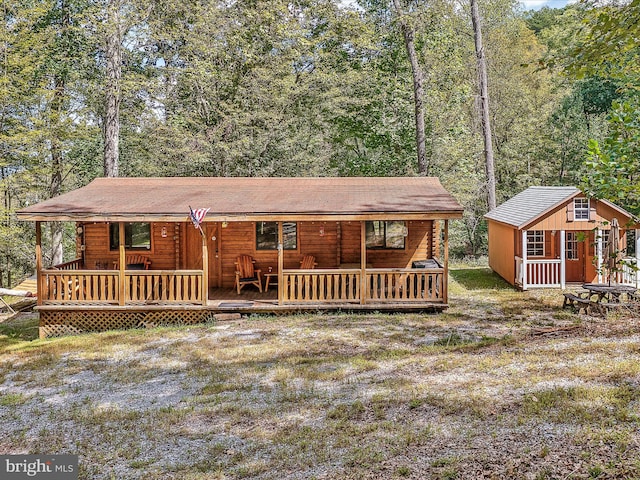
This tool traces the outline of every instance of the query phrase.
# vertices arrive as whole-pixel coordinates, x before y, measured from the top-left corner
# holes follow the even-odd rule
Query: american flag
[[[200,208],[195,210],[195,212],[189,205],[190,211],[190,216],[195,228],[200,229],[200,225],[202,222],[204,218],[210,209],[211,208]]]

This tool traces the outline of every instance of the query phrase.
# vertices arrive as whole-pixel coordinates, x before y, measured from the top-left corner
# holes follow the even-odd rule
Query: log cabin
[[[614,218],[621,227],[617,250],[627,255],[614,281],[640,287],[638,275],[635,266],[640,264],[640,238],[637,221],[631,213],[608,201],[588,197],[578,188],[570,186],[532,186],[515,196],[485,215],[488,227],[489,266],[509,283],[523,290],[534,288],[565,288],[567,283],[603,282],[603,268],[604,252],[609,240],[609,234]],[[627,236],[631,230],[636,233]]]
[[[18,212],[18,219],[35,222],[38,309],[40,316],[40,334],[44,337],[76,332],[172,323],[195,323],[221,312],[274,312],[308,310],[436,310],[448,307],[448,220],[462,217],[462,206],[432,177],[269,178],[180,178],[100,178],[81,188],[25,208]],[[77,244],[71,260],[59,265],[42,265],[42,222],[73,222]],[[253,282],[244,282],[237,262],[251,258]],[[197,229],[191,215],[191,210],[208,209]]]

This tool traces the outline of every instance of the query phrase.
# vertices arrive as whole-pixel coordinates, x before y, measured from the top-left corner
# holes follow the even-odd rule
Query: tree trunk
[[[475,47],[477,59],[480,100],[481,121],[483,134],[484,146],[485,165],[487,182],[487,198],[488,210],[490,211],[496,208],[496,186],[492,140],[490,121],[487,65],[486,61],[485,52],[483,45],[481,28],[477,0],[471,0],[471,12],[475,43]]]
[[[121,95],[120,86],[122,67],[121,30],[118,0],[110,0],[107,7],[106,55],[106,81],[105,104],[104,147],[104,176],[109,177],[117,177],[119,168],[119,112]]]
[[[51,102],[50,121],[51,128],[50,137],[51,170],[50,189],[49,194],[51,198],[58,196],[61,192],[63,163],[63,151],[60,138],[61,129],[61,118],[64,107],[65,92],[65,80],[64,75],[58,72],[54,74],[53,82],[54,86],[53,97]],[[62,263],[63,259],[63,226],[61,222],[52,222],[51,227],[51,257],[52,265],[56,265]],[[66,1],[61,1],[59,7],[61,12],[60,35],[65,37],[70,24],[70,19]]]
[[[418,170],[420,175],[428,175],[429,171],[429,166],[427,162],[424,111],[423,101],[424,93],[424,76],[418,61],[414,40],[415,33],[413,27],[409,25],[403,17],[404,14],[400,5],[399,0],[393,0],[394,7],[398,16],[408,56],[410,61],[413,79],[414,101],[414,110],[416,130],[416,140],[418,163]]]
[[[60,121],[60,117],[63,106],[65,91],[65,81],[57,74],[54,80],[55,89],[53,97],[51,117],[52,131],[50,147],[51,159],[51,171],[50,196],[52,198],[60,195],[62,182],[63,155],[58,132]],[[51,253],[52,265],[56,265],[63,262],[63,226],[61,222],[52,222],[51,227]]]

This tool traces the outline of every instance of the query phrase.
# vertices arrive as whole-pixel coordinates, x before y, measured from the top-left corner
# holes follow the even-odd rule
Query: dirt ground
[[[562,309],[562,294],[558,291],[516,292],[483,268],[452,270],[450,309],[440,314],[324,314],[281,317],[256,316],[230,322],[188,327],[110,332],[46,340],[34,340],[37,319],[31,314],[0,324],[0,453],[65,453],[80,455],[80,478],[93,479],[537,479],[640,478],[640,327],[636,314],[625,311],[605,318],[580,315]]]

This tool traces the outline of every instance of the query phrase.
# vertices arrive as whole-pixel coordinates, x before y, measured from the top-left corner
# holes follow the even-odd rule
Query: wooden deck
[[[355,302],[347,302],[291,304],[278,305],[277,290],[271,290],[267,292],[260,292],[256,289],[244,288],[239,295],[235,288],[210,288],[207,305],[177,305],[173,303],[160,301],[138,302],[130,302],[125,306],[120,306],[105,302],[67,302],[63,304],[50,304],[36,307],[40,311],[205,311],[216,313],[229,313],[233,312],[248,313],[278,313],[325,310],[374,311],[410,311],[441,310],[447,308],[447,304],[440,302],[404,302],[400,301],[383,304],[362,304]]]
[[[46,270],[42,272],[38,291],[41,338],[83,332],[182,324],[192,324],[215,321],[215,315],[223,313],[258,314],[284,314],[300,312],[335,311],[437,311],[447,308],[444,275],[444,269],[368,269],[364,277],[360,269],[312,269],[283,271],[286,289],[279,292],[275,285],[265,292],[247,284],[239,294],[235,288],[204,288],[203,273],[199,271],[170,271],[148,270],[137,271],[71,270]],[[203,299],[203,290],[208,295]]]

